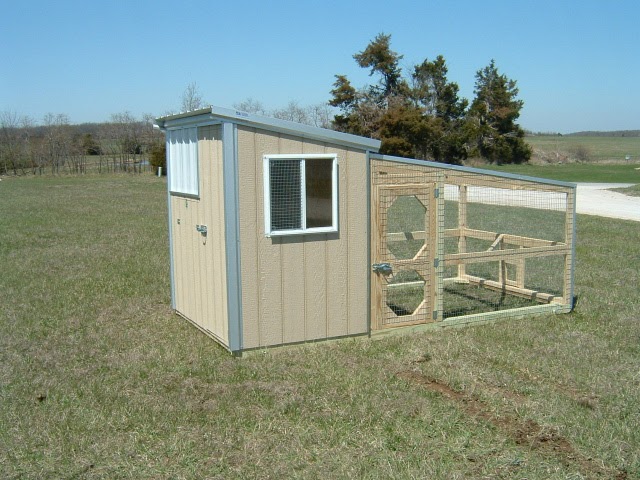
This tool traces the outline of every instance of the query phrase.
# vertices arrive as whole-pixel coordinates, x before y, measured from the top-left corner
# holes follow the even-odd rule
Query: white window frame
[[[265,236],[269,237],[274,236],[301,235],[320,233],[330,233],[338,231],[338,159],[337,154],[270,154],[263,156],[264,204]],[[300,160],[301,202],[301,222],[302,228],[298,229],[282,230],[272,230],[271,221],[271,206],[270,163],[275,160]],[[325,159],[332,162],[332,225],[325,227],[306,228],[306,176],[305,159]]]
[[[198,147],[198,132],[197,127],[191,127],[171,130],[167,131],[168,172],[169,176],[169,190],[171,194],[175,195],[199,198],[199,170]]]

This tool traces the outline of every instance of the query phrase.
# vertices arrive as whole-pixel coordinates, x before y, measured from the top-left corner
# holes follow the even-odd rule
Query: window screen
[[[169,156],[168,161],[170,180],[170,190],[172,193],[196,196],[200,195],[199,194],[198,159],[197,127],[176,130],[171,130],[167,132],[167,139]]]
[[[264,157],[265,183],[265,229],[266,235],[282,235],[300,233],[327,232],[337,231],[337,159],[335,155],[273,155]]]

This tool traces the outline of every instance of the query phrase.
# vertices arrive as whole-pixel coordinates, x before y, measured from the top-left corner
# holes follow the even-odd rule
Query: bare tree
[[[272,116],[279,119],[291,121],[304,124],[310,124],[306,108],[300,106],[297,101],[292,100],[285,108],[273,111]]]
[[[182,95],[182,111],[185,112],[190,111],[197,110],[204,107],[204,102],[202,96],[196,83],[192,81],[186,88]]]
[[[2,162],[0,165],[0,174],[7,174],[10,169],[17,175],[17,169],[19,154],[19,117],[17,113],[13,111],[2,111],[0,115],[0,157]]]
[[[309,124],[318,127],[327,129],[331,128],[332,120],[334,115],[329,105],[325,103],[319,103],[321,104],[312,105],[307,108],[307,115],[309,122]]]
[[[233,107],[234,109],[239,110],[243,112],[265,116],[268,115],[268,111],[261,102],[250,97],[245,100],[239,103],[234,104]]]
[[[118,170],[128,171],[132,165],[134,172],[137,171],[137,156],[141,151],[141,133],[142,127],[140,123],[130,112],[126,111],[116,114],[112,114],[110,123],[109,134],[111,142],[111,151],[113,162],[114,170]]]
[[[70,153],[71,139],[69,124],[69,117],[65,114],[57,114],[49,113],[44,116],[43,124],[45,131],[45,149],[47,157],[51,163],[51,171],[55,174],[59,173],[61,168],[64,168],[67,158]]]

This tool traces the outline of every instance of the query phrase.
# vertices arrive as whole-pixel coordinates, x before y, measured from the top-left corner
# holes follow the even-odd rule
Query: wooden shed
[[[573,298],[573,262],[575,246],[575,185],[571,184],[380,155],[377,140],[211,106],[201,110],[159,118],[156,123],[166,134],[172,308],[233,353],[274,346],[443,325],[544,312],[570,311]]]

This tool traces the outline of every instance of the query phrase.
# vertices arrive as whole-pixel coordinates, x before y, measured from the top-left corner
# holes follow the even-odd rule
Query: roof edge
[[[381,160],[417,165],[463,172],[480,174],[503,178],[550,185],[576,189],[577,185],[575,183],[525,175],[503,172],[480,168],[455,165],[432,161],[405,158],[375,153],[370,158]]]
[[[339,144],[376,152],[380,150],[381,141],[374,139],[303,124],[291,121],[247,113],[238,110],[212,106],[205,108],[157,118],[154,123],[162,130],[190,125],[208,124],[228,121],[234,123],[307,138]]]

